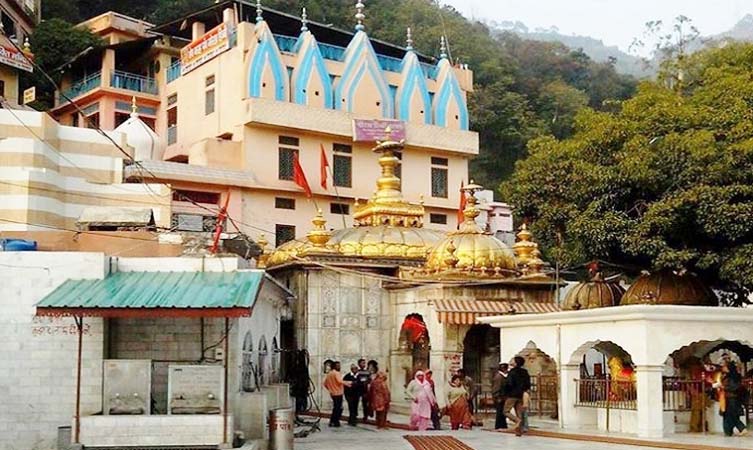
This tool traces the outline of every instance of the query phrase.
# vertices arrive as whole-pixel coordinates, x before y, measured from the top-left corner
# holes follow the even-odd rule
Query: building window
[[[275,224],[275,245],[276,247],[295,239],[295,226],[287,225]]]
[[[99,113],[97,112],[86,117],[86,127],[92,129],[98,129],[99,127],[100,120],[99,119]]]
[[[447,215],[445,214],[432,214],[434,213],[430,214],[430,223],[435,224],[439,224],[446,225],[447,223]]]
[[[277,197],[275,199],[275,208],[280,209],[284,209],[295,210],[295,199],[291,198],[287,198]]]
[[[178,116],[177,101],[177,94],[172,94],[174,95],[169,96],[167,100],[168,105],[167,116],[167,141],[168,145],[176,144],[177,140],[177,120]]]
[[[207,77],[205,83],[207,89],[205,92],[205,115],[212,114],[215,110],[215,92],[214,85],[215,79],[214,75],[210,75],[212,76]]]
[[[330,206],[330,213],[333,214],[345,215],[349,215],[349,206],[348,204],[340,203],[331,203]]]
[[[71,126],[76,127],[80,126],[79,125],[79,116],[78,112],[74,112],[72,115]]]
[[[432,197],[444,198],[448,197],[448,158],[431,157],[432,168],[431,166],[431,187]]]
[[[0,97],[5,97],[5,82],[4,80],[0,80]]]
[[[220,193],[183,190],[173,190],[172,201],[192,202],[216,205],[220,203]]]
[[[293,180],[294,176],[293,169],[294,161],[298,154],[299,140],[298,138],[286,136],[279,136],[278,141],[280,145],[278,155],[278,178],[281,180]]]
[[[205,92],[205,115],[212,114],[215,110],[215,89],[210,89]]]
[[[341,144],[333,144],[333,185],[340,187],[352,187],[352,146]]]

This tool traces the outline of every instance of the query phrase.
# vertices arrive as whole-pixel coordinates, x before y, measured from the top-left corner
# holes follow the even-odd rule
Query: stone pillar
[[[430,354],[431,368],[433,375],[433,379],[435,383],[435,391],[438,404],[440,407],[444,407],[446,403],[446,392],[452,373],[453,361],[457,361],[458,357],[462,362],[462,353],[455,351],[450,351],[432,350]]]
[[[558,400],[560,403],[560,412],[561,416],[560,421],[562,428],[567,429],[577,429],[583,425],[580,421],[578,410],[575,406],[577,392],[576,391],[574,380],[580,377],[580,367],[576,364],[563,365],[560,369],[559,388],[560,392],[560,396]]]
[[[205,24],[202,22],[198,22],[198,21],[192,23],[192,40],[194,41],[201,37],[205,34]]]
[[[657,438],[663,436],[663,428],[664,424],[662,382],[662,366],[653,366],[643,365],[637,367],[637,381],[636,385],[637,393],[637,433],[639,437],[650,438]]]

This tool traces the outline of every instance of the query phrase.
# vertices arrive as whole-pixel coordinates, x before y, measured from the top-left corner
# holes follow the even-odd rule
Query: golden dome
[[[442,232],[421,228],[398,227],[388,226],[359,226],[359,227],[344,229],[335,231],[327,244],[339,253],[346,256],[397,258],[419,259],[423,260],[426,256],[428,249],[442,238]]]
[[[616,282],[604,281],[598,272],[590,282],[581,282],[570,289],[562,305],[562,310],[576,310],[615,306],[619,305],[620,301],[626,290]]]
[[[395,155],[395,151],[403,150],[403,143],[387,139],[376,146],[373,151],[380,154],[379,161],[381,168],[381,174],[377,181],[377,190],[371,199],[364,203],[355,202],[353,215],[354,227],[330,232],[324,227],[325,221],[320,212],[313,220],[314,228],[307,235],[308,241],[298,240],[281,245],[270,256],[267,263],[270,267],[293,261],[309,256],[337,256],[392,259],[396,258],[423,261],[426,257],[429,248],[442,238],[442,233],[422,228],[425,211],[422,203],[416,204],[410,203],[402,197],[400,180],[394,172],[399,161]],[[384,130],[389,138],[390,129]]]
[[[474,195],[475,191],[480,190],[481,186],[476,185],[472,182],[463,190],[469,193],[464,214],[465,219],[457,231],[447,233],[446,237],[430,250],[425,266],[426,271],[435,272],[459,270],[509,276],[515,273],[517,266],[514,255],[509,247],[490,233],[482,230],[475,220],[480,213],[476,205],[477,201]]]
[[[677,274],[671,271],[666,270],[648,274],[641,275],[630,287],[623,296],[620,305],[650,304],[677,305],[708,306],[718,306],[718,300],[714,292],[695,276],[689,273]]]

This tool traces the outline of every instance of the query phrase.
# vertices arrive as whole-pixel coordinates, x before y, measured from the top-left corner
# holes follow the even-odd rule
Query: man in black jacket
[[[529,372],[524,367],[525,361],[523,357],[519,356],[514,356],[512,363],[513,368],[509,372],[507,379],[507,397],[504,404],[504,415],[515,424],[513,427],[517,436],[522,436],[522,431],[521,427],[522,421],[520,409],[522,405],[523,394],[530,390],[531,385]],[[515,416],[511,413],[515,409]]]
[[[507,379],[509,372],[509,364],[500,362],[498,371],[494,376],[492,386],[492,393],[496,409],[495,430],[507,429],[507,425],[506,418],[504,414],[504,408],[507,392]]]
[[[343,378],[344,381],[351,382],[351,386],[346,386],[344,390],[344,395],[348,405],[349,416],[348,421],[348,425],[353,426],[357,426],[358,407],[361,394],[361,389],[357,381],[358,366],[352,364],[349,372]]]

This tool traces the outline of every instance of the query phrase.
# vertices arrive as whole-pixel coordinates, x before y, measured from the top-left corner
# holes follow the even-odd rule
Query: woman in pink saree
[[[411,429],[421,431],[427,430],[431,424],[432,405],[436,402],[430,384],[425,378],[423,371],[417,371],[415,377],[409,384],[406,389],[407,393],[412,400],[410,422]]]

